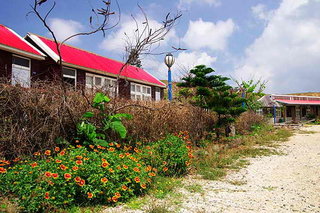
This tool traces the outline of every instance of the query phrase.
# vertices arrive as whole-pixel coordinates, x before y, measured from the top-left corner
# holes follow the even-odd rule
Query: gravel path
[[[202,185],[202,192],[193,193],[185,189],[186,187],[180,188],[178,191],[183,194],[182,202],[177,207],[171,207],[173,212],[188,213],[210,213],[214,212],[247,213],[257,212],[262,213],[305,212],[320,212],[320,126],[311,126],[301,129],[307,131],[314,131],[314,134],[299,133],[292,137],[279,148],[286,155],[275,155],[267,157],[254,158],[250,159],[250,165],[246,168],[241,169],[239,172],[234,172],[230,174],[222,181],[214,181],[199,179],[192,177],[185,178],[183,185]],[[122,205],[117,207],[105,209],[104,213],[115,212],[137,213],[146,212],[142,210],[131,210]],[[167,203],[163,200],[159,202]]]
[[[312,126],[310,127],[304,127],[303,130],[311,131],[315,131],[315,134],[298,134],[290,138],[289,142],[285,142],[281,149],[287,154],[285,155],[277,155],[252,159],[250,161],[250,165],[236,173],[231,174],[223,181],[211,181],[192,179],[186,180],[186,183],[202,185],[204,193],[191,193],[187,191],[182,192],[187,196],[181,206],[180,212],[233,212],[239,213],[244,212],[278,212],[320,212],[320,126]],[[230,182],[237,183],[232,185]]]

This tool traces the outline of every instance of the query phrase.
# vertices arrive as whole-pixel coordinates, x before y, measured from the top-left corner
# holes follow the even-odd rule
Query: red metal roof
[[[290,105],[320,105],[320,100],[316,101],[318,100],[292,100],[278,99],[274,99],[278,102]]]
[[[0,24],[0,44],[5,45],[5,46],[20,50],[21,51],[33,54],[38,56],[42,56],[42,54],[31,46],[31,45],[12,30]]]
[[[65,44],[61,46],[61,53],[63,62],[83,67],[84,69],[87,68],[102,71],[116,75],[117,75],[123,65],[123,63],[89,52],[69,45]],[[144,82],[158,85],[164,87],[165,85],[160,81],[144,70],[133,66],[126,66],[126,68],[122,71],[121,76],[127,77],[133,79]],[[37,37],[41,39],[42,43],[43,42],[52,50],[57,54],[56,45],[54,41],[50,39],[40,36]]]

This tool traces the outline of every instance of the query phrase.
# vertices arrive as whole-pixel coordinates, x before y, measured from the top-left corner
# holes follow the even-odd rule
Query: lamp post
[[[175,60],[172,54],[170,53],[169,53],[165,56],[165,60],[164,61],[168,68],[168,98],[170,102],[172,99],[172,85],[171,72],[171,68],[175,61]]]

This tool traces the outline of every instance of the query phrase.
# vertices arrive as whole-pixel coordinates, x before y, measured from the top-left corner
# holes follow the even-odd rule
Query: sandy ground
[[[250,165],[239,172],[228,175],[225,181],[188,180],[192,183],[197,183],[202,185],[204,190],[204,194],[190,194],[186,196],[187,199],[183,202],[181,212],[269,212],[320,212],[320,126],[314,126],[310,127],[304,127],[303,130],[318,132],[314,134],[298,134],[290,138],[289,142],[285,142],[281,149],[287,155],[276,155],[268,157],[255,158],[250,160]],[[239,183],[243,185],[234,185],[227,182]]]
[[[312,126],[310,127],[305,127],[301,130],[314,131],[317,133],[311,134],[297,134],[284,143],[280,149],[287,154],[250,159],[250,165],[246,168],[242,169],[238,172],[229,174],[223,181],[213,181],[197,179],[190,177],[185,179],[185,185],[192,185],[197,184],[202,186],[201,192],[197,193],[193,193],[183,188],[178,190],[184,195],[177,211],[183,213],[190,213],[233,212],[237,213],[252,212],[270,213],[274,212],[278,213],[285,212],[320,212],[320,126]],[[120,207],[113,209],[108,209],[104,212],[144,212],[139,210],[130,210]]]

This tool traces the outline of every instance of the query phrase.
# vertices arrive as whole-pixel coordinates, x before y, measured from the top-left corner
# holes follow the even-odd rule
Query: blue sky
[[[123,36],[125,32],[129,34],[133,29],[133,22],[129,15],[133,15],[142,23],[141,14],[137,5],[141,6],[147,14],[153,26],[158,26],[168,12],[175,13],[180,10],[183,15],[166,39],[155,52],[171,51],[171,46],[180,46],[188,50],[175,53],[176,62],[173,68],[174,77],[177,81],[189,69],[198,64],[205,64],[214,68],[217,74],[231,76],[237,79],[260,79],[269,81],[267,92],[280,93],[320,91],[320,14],[320,0],[314,0],[170,0],[118,0],[121,10],[121,21],[117,27],[107,32],[105,39],[101,33],[87,37],[79,37],[68,42],[73,45],[118,60],[122,60],[124,53]],[[57,6],[48,19],[50,25],[54,30],[58,38],[62,39],[70,34],[87,30],[91,7],[95,8],[99,6],[99,0],[70,0],[66,1],[57,1]],[[50,36],[37,18],[31,14],[26,17],[33,0],[12,0],[2,2],[0,13],[0,23],[10,27],[22,36],[29,32],[46,36]],[[142,55],[142,64],[144,68],[154,75],[161,79],[166,79],[167,68],[163,63],[163,56]],[[41,10],[45,11],[52,4],[53,0],[48,0]]]

